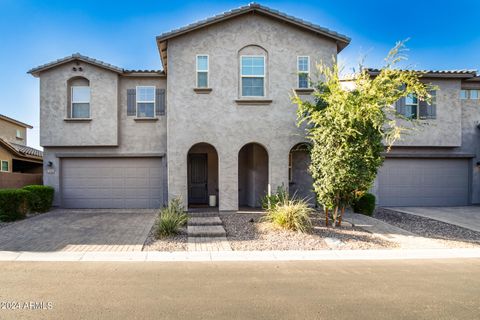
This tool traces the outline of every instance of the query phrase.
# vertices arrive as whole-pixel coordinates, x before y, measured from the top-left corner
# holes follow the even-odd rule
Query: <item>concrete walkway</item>
[[[0,261],[71,261],[100,262],[114,261],[123,262],[175,262],[182,261],[186,262],[203,261],[307,261],[346,260],[372,260],[433,259],[470,258],[480,258],[480,249],[390,249],[388,250],[335,250],[281,251],[193,251],[161,252],[157,251],[129,252],[16,252],[0,251]]]
[[[459,207],[386,207],[386,209],[424,217],[459,226],[473,231],[480,232],[480,206],[463,206]]]
[[[356,226],[381,237],[389,241],[392,241],[398,243],[402,249],[437,249],[446,248],[446,246],[442,243],[433,239],[421,237],[410,232],[374,218],[365,215],[349,212],[345,212],[345,220]]]
[[[155,220],[156,210],[93,209],[75,210],[58,209],[50,212],[19,221],[0,229],[0,251],[21,251],[40,252],[63,251],[77,252],[100,251],[111,251],[115,252],[128,251],[141,251],[144,243]]]

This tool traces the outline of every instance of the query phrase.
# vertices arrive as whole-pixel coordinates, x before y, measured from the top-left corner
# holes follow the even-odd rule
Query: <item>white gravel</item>
[[[142,251],[166,251],[170,252],[179,251],[186,251],[187,249],[188,238],[187,233],[187,228],[183,227],[177,235],[157,239],[155,235],[155,229],[156,223],[154,223],[145,242]]]
[[[375,212],[373,217],[423,237],[434,239],[442,243],[449,248],[465,248],[480,247],[480,233],[454,225],[431,219],[383,208],[378,208]]]
[[[310,250],[333,249],[332,245],[329,246],[325,241],[325,238],[330,238],[329,243],[335,243],[334,249],[385,249],[398,247],[395,243],[390,242],[357,228],[347,227],[343,226],[339,228],[328,228],[323,225],[324,221],[319,216],[313,217],[313,229],[310,233],[306,234],[276,228],[269,223],[260,221],[261,213],[233,213],[229,214],[221,214],[220,216],[227,232],[227,238],[233,250]]]

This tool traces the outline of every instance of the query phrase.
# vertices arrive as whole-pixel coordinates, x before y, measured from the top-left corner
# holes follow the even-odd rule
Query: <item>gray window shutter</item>
[[[429,106],[426,101],[419,101],[419,119],[428,119],[428,106]]]
[[[431,94],[432,98],[431,104],[427,105],[427,119],[436,119],[436,90],[435,90],[428,92]]]
[[[156,97],[155,114],[158,115],[165,115],[165,89],[158,89],[157,87],[156,92]]]
[[[404,116],[405,116],[406,112],[405,101],[405,97],[401,97],[396,103],[395,106],[396,112]]]
[[[136,89],[127,89],[127,116],[135,116],[136,114]]]

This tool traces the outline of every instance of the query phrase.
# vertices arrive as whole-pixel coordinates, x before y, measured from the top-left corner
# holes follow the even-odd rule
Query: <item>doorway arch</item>
[[[268,188],[269,157],[266,148],[258,143],[253,142],[245,145],[239,150],[238,159],[238,191],[239,207],[261,207],[261,199],[267,194]]]
[[[218,154],[214,146],[210,144],[201,142],[194,145],[189,149],[187,156],[187,181],[188,207],[205,207],[209,206],[209,197],[213,195],[216,197],[216,206],[218,206],[219,187],[218,186]]]

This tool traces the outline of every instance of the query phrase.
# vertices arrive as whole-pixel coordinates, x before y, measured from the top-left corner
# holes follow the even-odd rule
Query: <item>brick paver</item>
[[[0,251],[37,251],[41,252],[56,251],[82,252],[97,251],[141,251],[144,243],[153,224],[156,216],[156,210],[144,209],[89,209],[75,210],[57,209],[50,212],[20,221],[0,229]]]
[[[196,212],[191,215],[188,222],[188,242],[187,251],[232,251],[231,247],[226,237],[226,232],[218,215],[218,213],[206,212]]]

